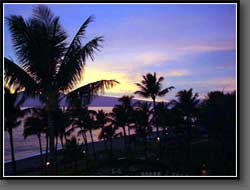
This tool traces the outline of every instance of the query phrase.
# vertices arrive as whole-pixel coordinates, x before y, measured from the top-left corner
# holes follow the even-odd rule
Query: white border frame
[[[26,177],[33,178],[83,178],[87,179],[88,178],[127,178],[125,177],[132,178],[166,178],[164,179],[171,178],[181,178],[179,179],[186,178],[201,178],[199,179],[206,178],[230,178],[234,179],[234,178],[238,177],[238,124],[238,120],[237,116],[238,112],[238,85],[237,81],[238,77],[237,75],[238,71],[237,72],[238,64],[238,31],[238,17],[237,19],[238,13],[238,6],[239,6],[238,2],[232,3],[218,3],[214,2],[208,3],[207,2],[201,3],[182,3],[184,2],[178,3],[179,2],[173,3],[172,2],[166,3],[132,3],[134,2],[128,3],[91,3],[87,2],[77,3],[71,2],[73,3],[67,2],[69,3],[46,3],[42,2],[32,3],[4,3],[3,1],[3,16],[4,18],[4,5],[7,4],[16,4],[14,5],[23,4],[33,4],[31,5],[43,4],[56,5],[60,4],[64,5],[71,4],[80,4],[78,5],[87,4],[94,4],[105,5],[116,4],[120,5],[124,4],[128,5],[139,5],[143,4],[150,5],[156,5],[177,4],[177,5],[184,4],[189,4],[187,5],[194,4],[204,4],[208,5],[213,4],[219,5],[217,4],[230,4],[235,5],[236,15],[236,21],[235,19],[236,25],[236,39],[236,59],[235,57],[236,65],[235,63],[236,71],[235,76],[236,76],[235,80],[236,84],[236,175],[234,176],[10,176],[4,175],[4,169],[5,165],[4,160],[4,127],[3,127],[2,131],[3,143],[2,159],[3,158],[2,162],[3,166],[2,170],[3,178],[28,178]],[[3,18],[3,24],[2,22],[3,32],[2,36],[3,42],[3,47],[2,52],[3,58],[5,58],[4,51],[4,26],[5,22]],[[4,76],[4,60],[5,59],[3,59],[2,63],[3,65],[2,77],[3,75]],[[2,79],[3,81],[2,92],[4,92],[4,78]],[[4,94],[3,96],[3,108],[4,106]],[[3,119],[4,117],[4,108],[3,110]],[[4,122],[3,121],[3,126],[4,126]]]

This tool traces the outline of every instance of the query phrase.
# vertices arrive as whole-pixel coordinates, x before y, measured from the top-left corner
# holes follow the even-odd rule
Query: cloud
[[[161,53],[142,53],[138,55],[137,55],[135,60],[139,62],[137,63],[140,63],[148,65],[160,64],[167,61],[171,60],[171,59],[168,55]]]
[[[181,51],[186,52],[203,52],[220,51],[228,51],[235,50],[235,43],[233,42],[229,42],[231,43],[219,44],[194,44],[186,45],[186,46],[184,45],[180,47],[176,47]]]
[[[189,81],[191,80],[185,81],[176,81],[176,87],[180,88],[180,87],[184,86],[186,88],[184,89],[193,88],[201,92],[206,93],[210,91],[215,91],[215,90],[228,92],[232,91],[236,89],[236,78],[227,77],[225,78],[219,78],[207,79],[197,80]]]
[[[166,75],[163,76],[168,77],[178,77],[185,76],[190,74],[190,72],[186,70],[173,70],[171,71],[170,71],[164,74]]]

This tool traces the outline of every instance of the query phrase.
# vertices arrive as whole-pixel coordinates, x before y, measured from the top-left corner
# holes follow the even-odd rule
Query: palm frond
[[[158,80],[157,83],[161,83],[164,79],[165,78],[161,76]]]
[[[39,5],[35,7],[34,7],[33,11],[33,15],[34,17],[42,22],[46,23],[45,24],[49,23],[53,21],[54,16],[50,9],[47,6],[43,5]]]
[[[14,88],[25,88],[27,92],[28,91],[31,91],[39,88],[33,77],[28,74],[27,72],[12,61],[7,58],[4,58],[4,79],[7,86]]]
[[[60,67],[56,78],[57,78],[58,87],[63,91],[70,90],[68,89],[73,89],[77,83],[81,80],[82,76],[82,72],[86,63],[86,59],[89,57],[92,60],[94,60],[94,55],[97,50],[98,52],[100,47],[100,43],[103,41],[103,37],[96,37],[90,41],[85,45],[83,47],[79,46],[76,46],[72,47],[72,51],[68,52],[65,56],[61,66]]]
[[[94,96],[104,93],[105,89],[109,89],[113,87],[114,85],[119,84],[119,82],[115,80],[101,80],[99,81],[93,82],[76,89],[73,91],[67,94],[66,99],[66,100],[70,102],[74,102],[74,99],[80,99],[83,104],[85,105],[89,104]]]
[[[175,88],[172,86],[169,87],[164,89],[158,93],[158,96],[163,96],[169,92],[171,90]]]
[[[58,62],[64,54],[66,45],[65,41],[67,37],[66,34],[59,24],[59,18],[52,15],[45,7],[41,8],[39,5],[39,8],[35,9],[34,15],[26,21],[20,16],[11,16],[7,17],[7,22],[10,30],[13,43],[20,64],[25,71],[32,75],[35,80],[40,82],[45,85],[52,82],[55,73]]]
[[[74,37],[70,45],[66,54],[66,58],[67,56],[67,54],[71,52],[69,51],[73,51],[71,50],[75,48],[73,47],[81,46],[81,38],[84,37],[86,30],[87,26],[88,28],[89,23],[93,22],[94,19],[93,16],[91,16],[87,18],[82,25]]]
[[[137,91],[133,93],[143,97],[148,98],[149,96],[150,95],[146,92],[142,91]]]

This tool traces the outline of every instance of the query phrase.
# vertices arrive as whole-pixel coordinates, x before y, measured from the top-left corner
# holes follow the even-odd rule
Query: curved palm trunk
[[[95,146],[94,142],[93,137],[92,129],[90,129],[90,133],[92,144],[92,148],[94,156],[95,160],[96,159],[96,155]]]
[[[8,130],[9,134],[10,140],[11,153],[12,165],[13,173],[16,174],[16,164],[14,152],[14,148],[13,137],[13,133],[12,128]]]

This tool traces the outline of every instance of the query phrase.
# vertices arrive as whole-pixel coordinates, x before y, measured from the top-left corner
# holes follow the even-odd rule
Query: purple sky
[[[212,90],[219,90],[230,91],[236,89],[236,4],[157,4],[90,4],[50,4],[49,6],[56,15],[60,16],[61,23],[69,35],[69,42],[86,18],[91,15],[95,15],[95,22],[91,23],[88,28],[86,41],[96,36],[103,35],[105,40],[102,51],[97,54],[94,62],[88,61],[84,75],[84,80],[80,83],[83,84],[102,79],[115,79],[122,83],[111,90],[107,91],[105,95],[110,96],[120,96],[124,94],[132,95],[137,88],[133,83],[140,82],[142,75],[151,72],[156,72],[158,76],[165,76],[163,87],[174,86],[177,88],[163,98],[165,100],[174,97],[177,91],[185,89],[192,88],[202,96]],[[5,17],[11,14],[23,15],[27,19],[32,13],[32,7],[35,5],[4,4],[4,15]],[[4,56],[10,57],[16,60],[11,41],[9,30],[5,22],[4,35]]]

